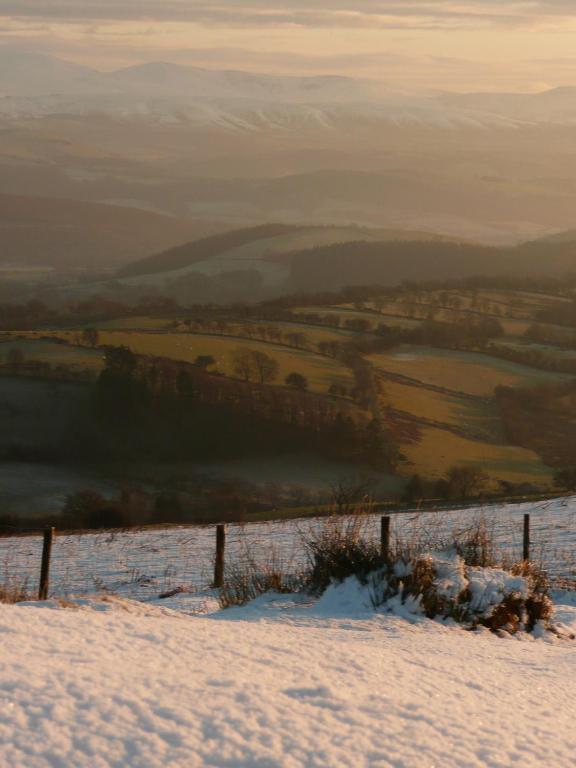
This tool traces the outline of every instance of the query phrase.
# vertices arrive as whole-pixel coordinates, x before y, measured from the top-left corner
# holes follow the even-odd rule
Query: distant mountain
[[[357,123],[368,125],[375,122],[408,123],[441,127],[515,127],[536,122],[570,124],[576,123],[576,89],[564,88],[537,94],[461,94],[413,93],[391,88],[378,81],[334,76],[279,76],[228,70],[211,70],[162,62],[152,62],[106,73],[40,55],[15,53],[9,49],[0,49],[0,116],[11,118],[68,114],[74,115],[103,114],[119,119],[134,119],[210,125],[233,131],[292,130],[308,126],[320,130],[348,130],[351,115]]]
[[[0,48],[0,193],[70,199],[135,207],[193,221],[201,232],[223,231],[280,221],[301,226],[317,224],[447,232],[455,237],[507,245],[572,226],[576,185],[576,161],[574,155],[575,89],[558,89],[538,94],[482,94],[410,93],[370,80],[328,76],[296,77],[212,70],[155,62],[106,73],[39,55],[23,54]],[[138,253],[140,257],[166,248],[162,245]]]
[[[5,265],[30,266],[49,266],[68,269],[75,268],[98,271],[117,267],[143,255],[187,241],[193,236],[202,234],[202,230],[190,222],[130,208],[81,202],[0,194],[0,264]]]
[[[56,58],[30,53],[23,53],[0,47],[0,97],[40,97],[52,94],[74,94],[78,97],[96,92],[102,87],[102,77],[99,73],[87,67],[63,61]]]

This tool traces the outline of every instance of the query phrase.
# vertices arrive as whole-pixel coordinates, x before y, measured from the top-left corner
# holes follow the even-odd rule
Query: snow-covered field
[[[215,547],[215,531],[213,526],[201,526],[64,536],[56,537],[52,558],[50,595],[61,597],[109,592],[133,599],[149,600],[166,591],[182,586],[203,591],[212,582]],[[521,560],[522,548],[523,514],[531,513],[532,556],[542,562],[553,577],[576,578],[576,498],[543,502],[416,514],[410,513],[395,515],[392,520],[392,532],[405,538],[434,539],[456,529],[466,528],[481,516],[493,531],[498,546],[513,559]],[[298,570],[305,562],[304,538],[309,528],[324,524],[322,520],[299,520],[293,521],[227,526],[226,564],[229,568],[248,559],[268,563],[272,559],[286,570]],[[26,585],[32,594],[37,588],[42,546],[41,537],[0,538],[0,583],[19,587]],[[374,515],[367,524],[366,534],[378,539],[380,515]]]
[[[576,643],[551,636],[501,639],[485,631],[474,633],[421,618],[376,614],[363,606],[359,590],[348,583],[328,590],[318,602],[271,595],[262,597],[247,606],[196,616],[118,598],[82,601],[64,608],[55,602],[0,606],[0,765],[4,768],[193,768],[198,765],[225,768],[508,768],[512,766],[570,768],[576,754]],[[576,632],[576,593],[564,594],[556,608],[556,620]]]
[[[341,768],[506,768],[510,766],[567,768],[574,765],[576,692],[576,592],[556,591],[554,623],[558,631],[499,637],[484,630],[469,632],[453,623],[425,619],[418,604],[392,599],[376,612],[369,601],[369,590],[354,579],[331,587],[318,599],[305,595],[264,595],[244,607],[220,610],[215,593],[207,587],[213,574],[214,527],[202,527],[58,537],[53,551],[52,600],[0,606],[0,768]],[[504,552],[520,557],[523,513],[532,512],[533,550],[557,576],[573,574],[576,545],[576,499],[567,499],[538,504],[394,516],[393,529],[397,535],[433,541],[456,527],[465,528],[482,514]],[[247,558],[282,561],[286,568],[298,569],[304,562],[303,535],[322,520],[228,526],[228,567]],[[28,579],[36,586],[41,539],[25,537],[0,540],[1,583]],[[175,586],[196,587],[163,599],[158,594]],[[370,520],[365,535],[378,537],[379,515]]]

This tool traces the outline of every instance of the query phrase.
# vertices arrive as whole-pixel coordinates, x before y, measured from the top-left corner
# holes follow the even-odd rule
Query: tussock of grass
[[[367,583],[368,575],[384,565],[379,546],[366,536],[366,516],[361,514],[348,517],[329,517],[319,530],[311,535],[304,541],[310,564],[305,581],[306,589],[313,594],[320,595],[333,581],[340,582],[353,575],[363,583]]]
[[[534,563],[523,562],[505,567],[496,557],[493,530],[482,517],[473,525],[447,534],[415,524],[404,538],[396,537],[388,557],[384,557],[375,541],[369,517],[361,512],[345,517],[331,516],[304,538],[309,563],[305,573],[289,576],[273,556],[263,565],[244,559],[244,567],[231,570],[219,600],[223,607],[243,604],[267,591],[282,592],[304,591],[319,597],[329,586],[353,577],[368,588],[374,609],[391,610],[404,605],[431,619],[450,619],[469,629],[484,627],[496,633],[513,633],[551,627],[552,605],[549,595],[550,586],[545,572]]]
[[[273,550],[268,553],[265,561],[257,560],[251,553],[247,553],[234,564],[227,569],[224,585],[219,592],[219,603],[221,608],[244,605],[259,596],[269,592],[284,594],[299,592],[302,588],[303,582],[302,574],[291,572],[285,563],[281,562]]]
[[[13,585],[8,583],[4,585],[0,585],[0,603],[13,604],[31,599],[26,585]]]

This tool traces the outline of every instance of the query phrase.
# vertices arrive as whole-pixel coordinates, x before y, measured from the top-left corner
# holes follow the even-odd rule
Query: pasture
[[[369,356],[369,360],[378,370],[407,377],[434,386],[475,396],[492,397],[496,386],[533,386],[544,383],[565,380],[566,376],[552,372],[542,371],[479,353],[406,345],[402,345],[387,353]]]
[[[419,430],[419,439],[402,445],[401,449],[411,466],[405,468],[406,474],[417,472],[428,478],[438,478],[444,476],[449,467],[455,465],[468,465],[480,468],[494,481],[505,481],[515,483],[528,483],[540,486],[551,486],[553,470],[546,466],[535,452],[520,447],[508,445],[498,445],[460,436],[443,429],[423,425]]]
[[[61,365],[78,370],[88,370],[96,372],[102,368],[103,362],[103,354],[101,350],[97,350],[36,338],[30,336],[22,337],[15,335],[0,340],[0,361],[5,362],[10,349],[19,349],[24,356],[25,361],[29,361],[49,363],[53,368]]]
[[[463,398],[453,394],[437,392],[418,385],[406,384],[391,380],[383,380],[381,384],[381,405],[408,415],[424,422],[434,422],[468,432],[472,435],[481,436],[490,441],[505,443],[501,422],[495,406],[491,403],[478,399]]]
[[[114,331],[103,331],[100,335],[100,343],[105,345],[129,347],[135,354],[161,357],[193,363],[199,355],[212,355],[216,360],[217,368],[227,375],[233,375],[233,353],[240,349],[249,349],[258,350],[271,356],[277,361],[279,368],[277,383],[282,383],[289,373],[296,372],[306,377],[311,391],[325,393],[333,382],[350,388],[355,385],[351,371],[337,361],[308,351],[289,348],[285,346],[252,340],[210,335],[175,333],[146,333]]]

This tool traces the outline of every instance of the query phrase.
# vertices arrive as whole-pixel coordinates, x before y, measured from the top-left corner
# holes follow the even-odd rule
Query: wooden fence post
[[[225,539],[225,524],[218,524],[216,527],[216,552],[214,574],[214,588],[222,588],[224,581],[224,571]]]
[[[390,516],[383,516],[381,519],[381,554],[384,560],[388,561],[390,552],[390,523],[391,519]]]
[[[38,600],[45,600],[48,598],[50,563],[53,540],[55,533],[55,528],[51,527],[44,530],[42,557],[38,596]]]
[[[527,562],[530,558],[530,514],[524,514],[523,539],[523,560]]]

